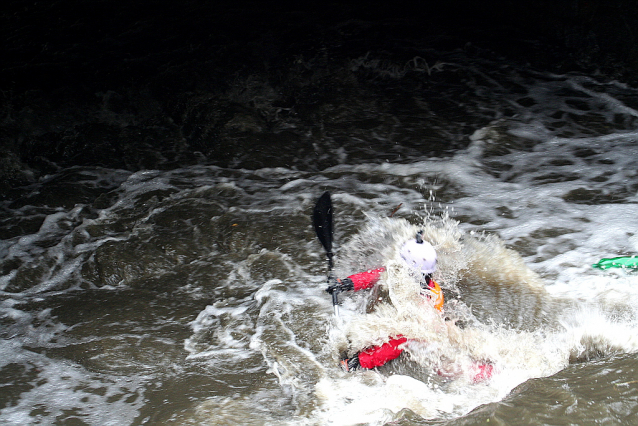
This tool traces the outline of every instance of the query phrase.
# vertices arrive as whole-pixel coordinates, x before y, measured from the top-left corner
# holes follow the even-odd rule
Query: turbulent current
[[[347,58],[332,78],[348,91],[331,91],[318,109],[293,114],[289,107],[274,107],[268,97],[276,95],[257,74],[226,94],[239,104],[247,99],[269,119],[269,143],[240,153],[226,166],[200,160],[172,167],[137,171],[95,166],[61,167],[21,188],[21,196],[1,203],[0,352],[0,423],[10,425],[45,424],[76,425],[311,425],[638,424],[638,276],[624,269],[597,270],[590,266],[601,258],[637,254],[636,218],[638,214],[638,91],[619,82],[588,75],[539,72],[503,60],[430,50],[405,61],[391,61],[373,53]],[[338,318],[326,291],[327,258],[310,222],[313,206],[323,191],[331,191],[334,208],[335,273],[341,277],[379,266],[388,267],[375,291],[342,295]],[[411,302],[410,279],[398,261],[398,247],[420,229],[440,255],[435,278],[447,296],[443,315]],[[416,339],[397,360],[375,370],[341,371],[340,354],[365,348],[399,333]],[[238,113],[225,126],[245,140],[257,140],[265,131],[250,113]],[[471,379],[472,360],[488,360],[494,367],[492,378],[477,382]],[[321,72],[312,61],[299,57],[296,66],[308,73]]]

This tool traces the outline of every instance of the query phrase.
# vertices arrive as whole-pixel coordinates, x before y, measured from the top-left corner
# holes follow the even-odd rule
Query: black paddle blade
[[[325,249],[331,261],[332,255],[332,206],[330,194],[329,192],[325,192],[318,200],[313,211],[313,223],[317,236]]]
[[[328,262],[328,281],[329,285],[335,282],[333,275],[333,264],[332,241],[333,235],[332,206],[330,192],[325,192],[318,200],[313,211],[313,224],[318,238],[326,251]],[[331,293],[335,314],[338,317],[338,290]]]

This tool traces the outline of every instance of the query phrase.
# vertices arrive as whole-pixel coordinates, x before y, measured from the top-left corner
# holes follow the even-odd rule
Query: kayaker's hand
[[[340,364],[342,368],[345,372],[351,372],[356,370],[360,368],[359,357],[358,359],[358,354],[355,354],[352,358],[346,359],[348,358],[340,360]]]
[[[354,290],[354,285],[351,279],[347,278],[341,279],[343,280],[338,279],[325,290],[332,295],[335,291],[338,293],[346,291]]]

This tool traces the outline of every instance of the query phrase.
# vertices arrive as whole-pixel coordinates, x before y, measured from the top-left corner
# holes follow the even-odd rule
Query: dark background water
[[[0,14],[0,108],[1,114],[0,193],[4,199],[16,199],[22,192],[19,188],[61,168],[72,166],[100,166],[132,170],[166,168],[198,163],[249,168],[278,165],[306,169],[321,169],[339,162],[335,150],[344,145],[351,146],[350,159],[401,161],[401,156],[380,143],[366,141],[366,147],[357,147],[351,142],[358,129],[374,129],[378,133],[401,132],[406,151],[443,154],[465,146],[476,123],[468,123],[467,113],[444,102],[431,101],[432,114],[447,122],[441,127],[433,120],[433,137],[410,135],[408,123],[419,119],[401,111],[415,89],[423,89],[432,100],[442,93],[462,99],[466,93],[454,93],[454,75],[424,72],[423,65],[452,60],[460,52],[470,60],[503,57],[534,68],[561,73],[579,71],[633,83],[638,56],[634,35],[638,29],[638,5],[629,1],[576,0],[521,2],[499,1],[395,2],[105,1],[60,0],[42,2],[14,0],[3,3]],[[378,70],[401,71],[412,58],[420,58],[419,70],[399,80]],[[349,102],[371,103],[375,105],[367,115],[342,107]],[[446,134],[444,146],[437,132],[438,127],[458,128],[457,135]],[[390,114],[402,117],[401,126],[393,126],[383,119]],[[365,60],[376,61],[382,67],[366,68]],[[309,133],[323,141],[318,147],[309,140]],[[364,65],[353,71],[353,59]]]

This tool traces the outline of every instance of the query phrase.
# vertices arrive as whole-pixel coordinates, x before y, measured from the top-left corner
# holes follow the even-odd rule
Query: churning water
[[[94,167],[65,167],[24,188],[19,199],[2,203],[1,258],[0,424],[310,425],[541,424],[634,424],[638,423],[638,276],[622,269],[601,271],[590,266],[601,258],[638,253],[635,219],[638,214],[638,91],[620,83],[583,75],[559,75],[531,71],[503,60],[468,58],[463,52],[426,52],[404,63],[370,55],[348,58],[330,79],[339,83],[318,108],[293,115],[289,109],[272,106],[273,90],[255,75],[227,94],[262,111],[271,124],[268,146],[238,154],[234,168],[202,162],[163,170],[128,171]],[[389,266],[377,293],[342,295],[341,316],[335,317],[326,286],[327,260],[309,219],[316,199],[328,189],[333,195],[337,275],[343,276],[380,265]],[[445,317],[413,304],[404,294],[410,281],[397,260],[397,247],[421,228],[440,253],[436,278],[446,293]],[[418,338],[399,359],[377,370],[344,373],[337,363],[343,351],[356,350],[400,332]],[[251,114],[237,114],[226,126],[246,140],[258,139],[263,129]],[[475,359],[489,360],[495,368],[491,379],[474,384],[470,369]],[[311,60],[299,58],[296,66],[306,73],[322,73]],[[446,366],[456,371],[447,377],[436,373]],[[313,148],[303,152],[291,139]],[[379,298],[376,310],[365,307]]]

